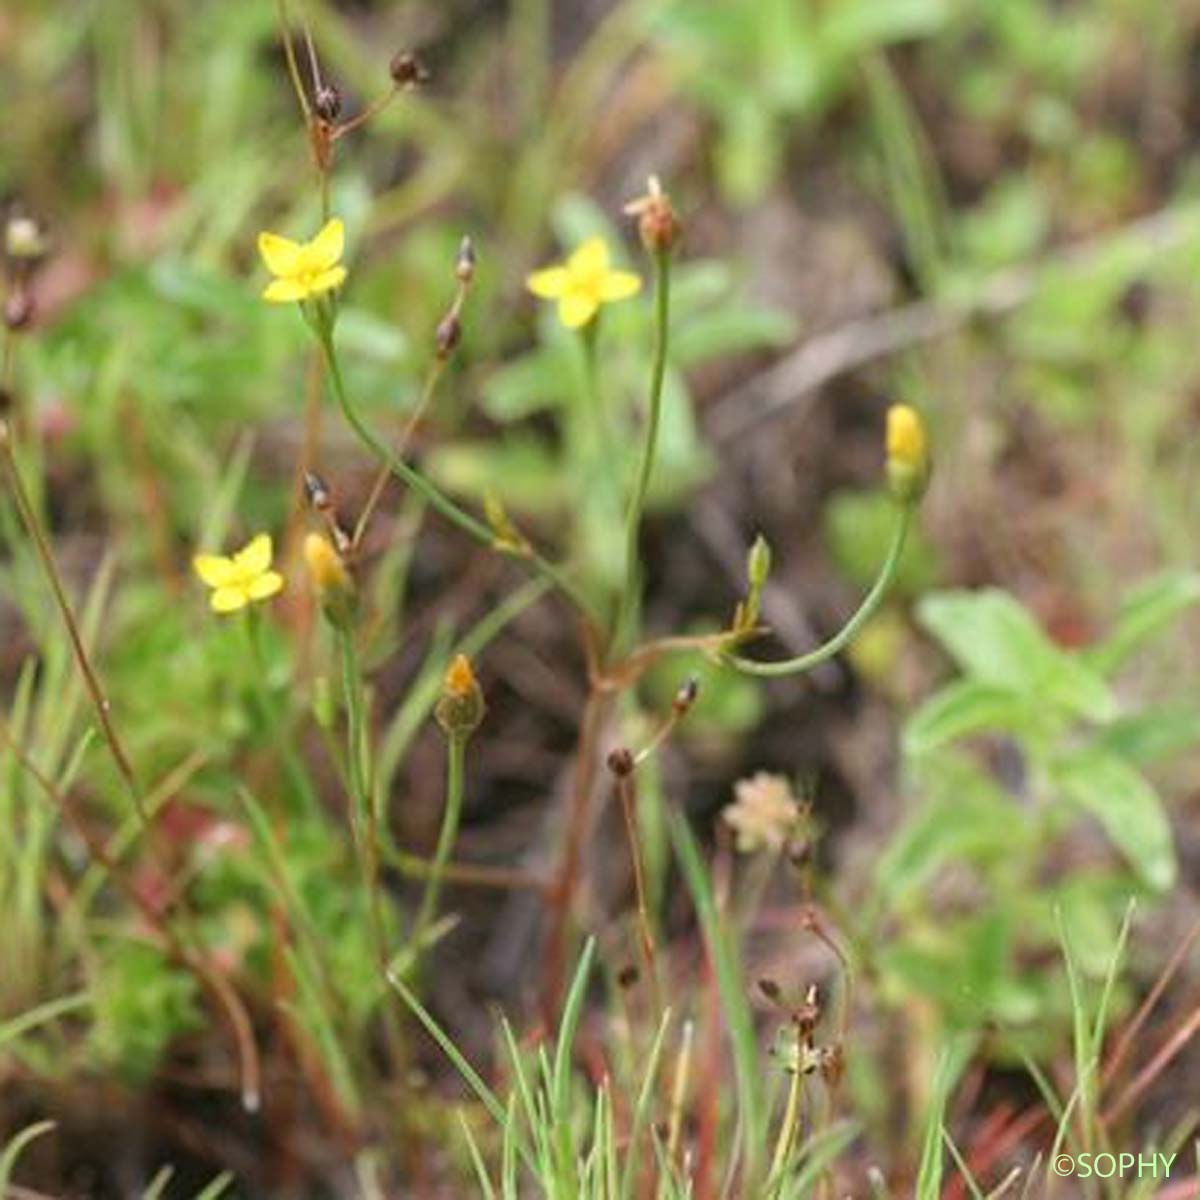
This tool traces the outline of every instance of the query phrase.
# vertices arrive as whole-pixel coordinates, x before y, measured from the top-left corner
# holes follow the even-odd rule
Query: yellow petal
[[[295,272],[304,248],[293,240],[268,232],[261,232],[258,238],[258,247],[262,258],[269,271],[276,276],[287,276]]]
[[[582,291],[572,291],[567,293],[560,299],[558,310],[560,320],[565,327],[575,329],[587,324],[595,315],[599,306],[594,296]]]
[[[340,218],[332,218],[322,228],[306,248],[313,270],[326,270],[335,266],[344,254],[344,224]]]
[[[234,563],[243,576],[252,577],[260,575],[270,568],[272,553],[272,539],[268,533],[261,533],[256,536],[241,550],[234,555]]]
[[[224,556],[200,554],[194,557],[193,566],[196,573],[203,582],[210,587],[219,588],[228,584],[237,574],[237,569],[232,559]]]
[[[610,257],[607,245],[602,237],[595,236],[588,239],[572,253],[567,262],[567,268],[573,275],[600,275],[609,269]]]
[[[309,294],[309,288],[295,279],[274,279],[263,291],[262,298],[272,303],[286,303],[305,299]]]
[[[283,576],[275,571],[268,570],[251,581],[245,588],[245,593],[250,600],[262,600],[270,597],[281,591],[284,583]]]
[[[609,271],[601,278],[599,290],[601,300],[605,302],[619,301],[631,297],[640,291],[642,284],[641,278],[632,272],[620,271]]]
[[[527,288],[536,296],[546,299],[557,299],[562,295],[568,286],[569,278],[568,270],[562,266],[554,266],[536,271],[527,276],[526,283]]]
[[[340,286],[347,276],[347,271],[345,267],[338,265],[322,271],[308,282],[308,295],[315,295]]]
[[[246,591],[242,586],[222,586],[213,592],[210,599],[210,605],[213,611],[219,613],[229,613],[242,609],[248,602],[248,597]]]

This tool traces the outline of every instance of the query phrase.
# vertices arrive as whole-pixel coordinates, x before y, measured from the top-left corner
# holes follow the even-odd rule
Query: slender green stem
[[[351,402],[340,370],[328,317],[318,316],[312,323],[323,350],[336,397],[344,416],[356,434],[372,453],[406,484],[455,525],[487,547],[497,549],[496,538],[490,529],[443,494],[432,482],[397,455],[364,422]],[[512,556],[528,563],[567,595],[582,612],[593,618],[597,615],[592,604],[566,576],[563,571],[534,550]]]
[[[436,914],[441,884],[458,831],[462,810],[466,738],[452,735],[447,738],[447,768],[446,799],[441,828],[424,894],[412,931],[411,944],[413,954],[419,958],[423,939]]]
[[[0,422],[0,451],[12,494],[22,522],[34,546],[69,638],[80,673],[83,679],[111,756],[143,827],[149,827],[149,815],[128,754],[112,720],[110,703],[90,658],[46,536],[18,468],[12,444],[12,435],[7,423]]]
[[[381,855],[378,817],[373,803],[369,743],[363,703],[364,685],[361,667],[352,632],[347,629],[338,631],[347,717],[347,755],[352,807],[352,822],[369,913],[372,933],[381,974],[385,979],[390,957],[380,878]]]
[[[915,505],[906,502],[901,507],[889,550],[875,582],[860,606],[838,633],[817,648],[801,656],[776,662],[761,662],[730,654],[721,655],[723,662],[745,673],[765,677],[777,677],[809,671],[839,653],[853,638],[878,608],[895,576],[912,521]]]
[[[788,1158],[793,1139],[800,1108],[800,1102],[803,1086],[803,1076],[798,1061],[794,1066],[791,1076],[785,1110],[779,1130],[772,1161],[768,1174],[768,1180],[778,1185]],[[797,1054],[802,1052],[798,1047]]]
[[[320,811],[320,802],[308,772],[300,758],[283,720],[269,686],[269,668],[262,646],[260,630],[260,617],[257,609],[251,608],[246,611],[245,630],[249,646],[253,691],[262,719],[283,761],[284,768],[295,790],[302,798],[308,812],[312,814]]]
[[[649,407],[641,458],[633,494],[627,511],[625,530],[626,553],[624,586],[619,606],[614,639],[618,648],[631,638],[639,601],[640,577],[638,546],[640,526],[656,455],[669,339],[669,314],[670,252],[664,249],[654,252],[655,276],[655,343],[649,399]]]

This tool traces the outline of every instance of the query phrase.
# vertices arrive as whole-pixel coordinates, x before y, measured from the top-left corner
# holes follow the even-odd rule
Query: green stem
[[[409,487],[420,495],[434,508],[454,524],[488,548],[496,549],[496,538],[488,527],[450,500],[429,480],[392,451],[363,421],[350,400],[341,372],[333,342],[331,321],[327,314],[318,314],[312,323],[324,353],[335,394],[343,414],[355,433],[371,452]],[[588,600],[562,572],[535,550],[513,556],[527,562],[568,596],[582,612],[594,618],[595,610]]]
[[[347,757],[353,816],[353,828],[369,910],[372,930],[381,971],[386,973],[389,955],[380,881],[380,855],[379,821],[373,801],[368,738],[363,703],[364,685],[361,668],[352,632],[339,629],[337,635],[341,654],[343,686],[347,715]]]
[[[465,753],[467,738],[452,735],[447,738],[447,769],[446,800],[439,837],[425,890],[411,936],[412,952],[418,959],[421,953],[421,942],[435,917],[441,884],[458,831],[462,809]]]
[[[259,629],[259,612],[252,608],[246,611],[245,629],[250,651],[254,694],[258,704],[261,718],[282,758],[285,770],[295,790],[301,795],[310,815],[320,811],[320,802],[307,771],[299,758],[282,720],[279,710],[270,692],[268,664],[263,651]]]
[[[802,1091],[802,1075],[799,1062],[794,1065],[790,1081],[785,1111],[779,1131],[771,1165],[768,1174],[768,1180],[778,1184],[787,1161],[799,1113],[800,1099]],[[797,1050],[798,1057],[802,1050],[798,1045]]]
[[[639,600],[640,578],[638,549],[640,526],[655,459],[659,432],[669,337],[668,323],[669,317],[670,254],[667,249],[654,252],[655,276],[655,343],[649,400],[649,409],[639,469],[626,517],[625,534],[626,551],[625,580],[618,611],[614,641],[619,648],[631,637]]]
[[[911,524],[916,505],[905,502],[901,507],[889,550],[875,582],[857,610],[837,634],[820,646],[804,655],[776,662],[761,662],[730,654],[721,655],[723,662],[744,673],[765,677],[777,677],[809,671],[839,653],[853,638],[878,608],[895,576]]]

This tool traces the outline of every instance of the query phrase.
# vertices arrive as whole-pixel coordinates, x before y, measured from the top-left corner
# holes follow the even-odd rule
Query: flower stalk
[[[640,527],[657,450],[669,336],[669,300],[671,253],[669,245],[651,250],[655,271],[655,344],[649,398],[649,407],[640,463],[625,521],[625,577],[614,632],[614,644],[619,648],[627,645],[633,635],[639,603],[641,576],[638,551]]]

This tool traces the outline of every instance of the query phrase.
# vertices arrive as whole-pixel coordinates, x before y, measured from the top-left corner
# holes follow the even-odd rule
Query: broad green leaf
[[[1028,831],[1016,807],[986,787],[973,791],[965,791],[958,797],[948,797],[925,803],[909,817],[889,845],[878,866],[875,887],[880,902],[890,907],[919,889],[947,862],[958,860],[973,862],[994,861],[1009,853],[1017,853]]]
[[[1055,777],[1068,798],[1099,820],[1111,840],[1148,886],[1158,891],[1167,891],[1177,878],[1177,864],[1171,830],[1160,799],[1149,783],[1122,758],[1102,748],[1090,747],[1072,755],[1055,767]]]
[[[993,588],[974,592],[941,592],[925,598],[917,609],[922,623],[936,637],[965,672],[979,680],[1020,692],[1030,699],[1074,715],[1101,722],[1111,720],[1116,714],[1116,702],[1104,681],[1078,658],[1055,646],[1025,608],[1006,593]]]
[[[910,755],[921,755],[960,738],[985,731],[1017,731],[1030,722],[1031,712],[1027,699],[1009,689],[974,679],[962,679],[950,684],[925,701],[906,723],[903,735],[904,752]]]
[[[492,374],[485,385],[482,406],[489,416],[500,422],[518,421],[540,411],[558,406],[572,385],[569,376],[564,381],[564,371],[570,370],[563,347],[556,345],[524,356]]]
[[[1109,675],[1120,666],[1134,650],[1163,629],[1188,608],[1200,601],[1200,574],[1188,571],[1170,571],[1147,581],[1132,591],[1122,605],[1112,632],[1104,641],[1086,653],[1086,660],[1098,672]]]
[[[1166,759],[1200,743],[1200,708],[1193,706],[1151,707],[1135,715],[1119,719],[1103,729],[1096,740],[1099,744],[1139,766]]]
[[[788,314],[760,307],[753,307],[740,300],[728,300],[722,307],[690,318],[672,335],[671,358],[678,367],[686,368],[718,358],[763,348],[784,346],[796,336],[795,322]]]
[[[429,474],[451,492],[478,501],[490,490],[495,490],[509,509],[527,512],[543,512],[564,502],[562,478],[550,451],[539,439],[529,436],[514,436],[506,440],[488,443],[461,441],[439,447],[425,459]]]

